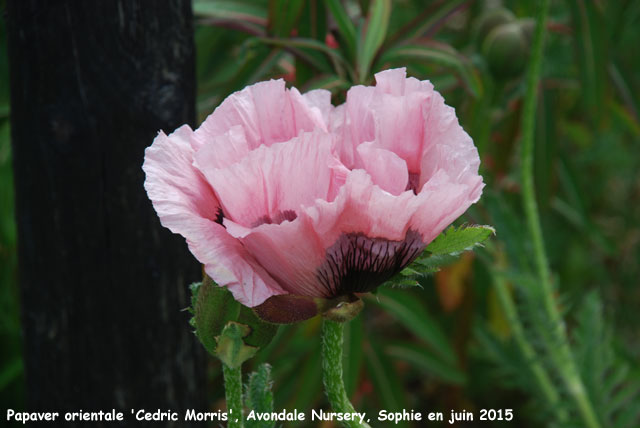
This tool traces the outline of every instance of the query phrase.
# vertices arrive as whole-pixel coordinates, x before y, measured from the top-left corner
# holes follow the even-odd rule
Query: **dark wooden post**
[[[161,227],[143,188],[144,175],[141,169],[144,151],[161,128],[168,132],[195,119],[195,68],[191,0],[144,0],[74,1],[8,0],[7,11],[11,88],[11,117],[19,246],[19,271],[21,284],[28,399],[29,409],[67,410],[118,409],[176,410],[203,407],[204,389],[203,355],[187,323],[188,283],[201,276],[196,262],[188,252],[184,240]],[[141,426],[127,412],[125,426]],[[165,422],[153,426],[185,426],[190,424]]]

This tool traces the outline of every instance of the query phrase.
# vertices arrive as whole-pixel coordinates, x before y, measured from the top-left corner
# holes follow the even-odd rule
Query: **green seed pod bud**
[[[531,46],[533,40],[533,36],[535,29],[536,24],[535,19],[531,18],[524,18],[520,20],[519,19],[518,23],[525,38],[525,43],[526,41],[527,46]]]
[[[509,79],[519,76],[525,68],[528,55],[528,45],[526,41],[526,37],[518,23],[509,23],[494,28],[487,36],[482,45],[482,52],[486,59],[490,70],[496,78],[505,79]]]
[[[483,13],[476,22],[474,31],[477,43],[481,46],[484,42],[485,39],[492,30],[501,25],[509,23],[515,22],[516,18],[510,10],[502,8],[493,8]]]

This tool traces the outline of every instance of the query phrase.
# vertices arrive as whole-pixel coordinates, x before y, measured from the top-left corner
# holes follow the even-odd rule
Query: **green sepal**
[[[252,309],[241,304],[238,320],[239,323],[246,325],[250,328],[250,332],[244,340],[247,345],[263,348],[269,344],[279,329],[278,325],[264,321],[258,317]]]
[[[322,310],[322,317],[335,322],[341,322],[341,323],[350,321],[358,315],[364,306],[364,303],[361,299],[354,295],[350,295],[332,302],[330,306]]]
[[[278,330],[278,325],[266,322],[257,317],[253,310],[236,301],[231,293],[227,288],[216,285],[212,279],[205,275],[203,282],[190,285],[192,295],[190,311],[193,315],[190,323],[200,341],[210,354],[217,356],[218,338],[227,324],[232,321],[244,325],[248,330],[243,340],[247,346],[261,348],[268,345]]]
[[[240,312],[240,303],[235,300],[230,292],[225,288],[218,286],[206,275],[200,286],[192,287],[192,293],[195,289],[193,305],[195,333],[207,351],[215,356],[217,343],[216,337],[220,335],[223,329],[228,322],[237,320]]]
[[[252,346],[245,345],[244,338],[250,334],[251,330],[247,325],[237,323],[233,321],[229,321],[222,330],[221,334],[217,338],[217,345],[215,349],[215,354],[224,364],[233,369],[240,367],[242,363],[254,356],[259,348]]]

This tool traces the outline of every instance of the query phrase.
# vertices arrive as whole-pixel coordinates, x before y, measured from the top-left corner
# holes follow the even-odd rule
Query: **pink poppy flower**
[[[185,237],[192,253],[204,266],[206,272],[217,284],[227,287],[239,302],[256,309],[261,316],[277,323],[315,316],[317,299],[333,299],[371,291],[414,260],[434,238],[480,197],[483,185],[482,177],[478,175],[479,157],[471,139],[459,124],[454,111],[429,82],[406,77],[404,68],[377,73],[375,87],[355,86],[348,91],[345,104],[335,107],[330,104],[330,93],[322,90],[301,94],[294,88],[287,90],[282,80],[257,83],[229,96],[194,132],[186,124],[168,136],[161,131],[144,155],[145,187],[163,225]]]

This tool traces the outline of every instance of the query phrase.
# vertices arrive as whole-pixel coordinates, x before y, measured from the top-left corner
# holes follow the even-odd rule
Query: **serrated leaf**
[[[391,0],[374,0],[369,9],[366,25],[363,28],[364,33],[360,35],[359,39],[361,43],[358,47],[358,77],[360,82],[365,82],[368,76],[373,61],[386,36],[389,20],[391,13]]]
[[[407,288],[420,287],[420,284],[416,278],[422,277],[420,275],[414,275],[416,276],[403,278],[404,277],[396,277],[389,281],[384,285],[389,285],[395,288]]]
[[[439,271],[441,267],[451,264],[457,260],[457,255],[447,254],[438,254],[434,255],[429,253],[426,251],[422,254],[413,262],[412,266],[423,275],[433,274]]]
[[[464,226],[457,228],[451,226],[428,245],[426,250],[433,255],[456,255],[464,251],[472,249],[479,245],[491,236],[495,234],[495,229],[489,226]]]

